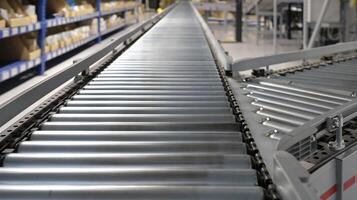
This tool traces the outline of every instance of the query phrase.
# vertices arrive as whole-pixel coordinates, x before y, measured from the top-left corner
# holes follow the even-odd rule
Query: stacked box
[[[29,33],[21,35],[20,35],[16,37],[5,38],[5,39],[0,40],[0,51],[2,52],[0,55],[0,60],[4,61],[19,60],[32,60],[39,57],[41,53],[41,52],[37,44],[37,33]],[[6,50],[1,48],[5,48],[9,48],[7,47],[11,47],[11,51]]]
[[[6,26],[6,21],[4,19],[3,20],[1,16],[0,18],[0,29],[7,27]]]
[[[133,1],[128,1],[125,3],[125,7],[127,8],[131,8],[137,5],[137,2]]]
[[[70,6],[66,1],[67,0],[48,0],[47,3],[47,8],[49,13],[51,13],[56,16],[69,17],[76,17],[91,14],[95,12],[93,5],[85,1],[81,1],[77,3],[77,5]]]
[[[0,13],[1,19],[5,20],[8,27],[13,27],[22,26],[30,24],[38,22],[37,21],[37,17],[34,5],[26,5],[19,0],[0,0]]]
[[[106,25],[107,29],[113,28],[114,27],[119,26],[119,25],[124,23],[124,19],[120,17],[117,15],[112,15],[105,20],[106,21]]]
[[[101,7],[100,7],[102,12],[110,11],[115,10],[121,9],[125,8],[125,3],[122,1],[110,1],[108,2],[101,2]]]
[[[79,42],[79,41],[87,38],[90,37],[91,33],[91,28],[88,24],[84,26],[80,26],[80,27],[68,30],[54,34],[52,34],[46,37],[46,46],[50,47],[49,48],[49,51],[56,51],[57,49],[66,47],[72,44]]]

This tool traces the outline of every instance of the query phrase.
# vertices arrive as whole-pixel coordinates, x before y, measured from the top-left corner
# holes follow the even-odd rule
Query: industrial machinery
[[[94,54],[76,63],[26,91],[0,108],[1,126],[35,103],[41,101],[32,111],[24,113],[18,121],[9,125],[1,133],[0,199],[54,199],[58,200],[91,199],[96,200],[131,199],[140,200],[167,199],[248,200],[269,199],[298,200],[335,199],[348,200],[356,196],[356,126],[355,71],[351,66],[356,62],[353,57],[337,59],[299,66],[279,71],[272,71],[267,67],[271,64],[353,50],[357,44],[349,44],[281,55],[233,62],[223,50],[193,5],[187,2],[182,2],[168,8],[163,12],[135,26]],[[241,77],[238,71],[253,69],[253,77]],[[335,80],[336,85],[330,83],[327,78]],[[43,102],[43,97],[52,92]]]
[[[301,195],[311,195],[316,199],[355,199],[356,191],[357,154],[356,119],[357,114],[356,83],[356,72],[354,68],[356,61],[354,54],[347,54],[341,57],[346,52],[355,51],[357,42],[350,42],[307,50],[263,57],[235,62],[232,66],[234,79],[229,79],[243,116],[261,154],[269,172],[273,175],[273,181],[278,187],[279,194],[285,199],[310,199]],[[305,59],[303,65],[276,70],[272,70],[269,66],[274,64],[288,62]],[[252,77],[241,77],[238,71],[242,71],[252,69]],[[307,59],[322,58],[322,60],[310,62],[306,62]],[[297,191],[298,188],[306,190]],[[275,153],[275,157],[270,156]]]

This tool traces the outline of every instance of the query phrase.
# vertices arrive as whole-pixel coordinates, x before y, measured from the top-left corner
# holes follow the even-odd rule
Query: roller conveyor
[[[102,72],[85,86],[62,107],[46,121],[24,141],[18,144],[16,153],[11,153],[6,156],[0,169],[0,199],[54,199],[58,200],[91,199],[99,200],[130,199],[140,200],[179,199],[235,200],[264,199],[264,189],[258,186],[257,172],[253,169],[251,161],[231,109],[213,57],[201,27],[190,4],[181,3]]]

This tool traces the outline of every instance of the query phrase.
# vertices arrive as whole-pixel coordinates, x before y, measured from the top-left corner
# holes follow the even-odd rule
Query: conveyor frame
[[[20,135],[24,133],[24,126],[26,132],[34,131],[39,124],[47,120],[48,116],[53,114],[53,111],[65,102],[66,102],[66,98],[70,97],[75,94],[76,90],[84,86],[86,82],[100,72],[102,67],[98,67],[91,73],[87,77],[85,73],[83,77],[85,78],[71,86],[64,89],[68,91],[62,91],[58,94],[63,98],[57,99],[53,97],[50,99],[56,99],[51,102],[47,101],[36,109],[33,111],[37,114],[31,113],[18,122],[23,125],[16,124],[5,131],[7,135],[19,136],[13,144],[19,143],[25,135]],[[254,168],[259,172],[259,185],[264,186],[266,190],[267,199],[278,199],[278,195],[273,184],[269,174],[259,154],[259,150],[254,147],[254,140],[250,137],[249,132],[244,124],[244,120],[235,101],[233,94],[224,75],[225,72],[222,66],[226,62],[220,62],[216,60],[219,64],[219,75],[225,87],[225,91],[229,98],[232,108],[234,108],[234,113],[236,117],[236,121],[241,124],[241,128],[244,132],[244,140],[249,146],[249,152],[253,157]],[[109,53],[113,50],[116,52],[109,57],[114,59],[118,54],[118,50],[114,50],[114,48],[120,43],[125,42],[133,35],[130,34],[116,41],[101,51],[96,58],[104,56],[105,52]],[[88,64],[91,60],[94,64],[95,59],[91,58],[92,59],[86,59],[74,65],[78,67],[76,72],[72,72],[72,77],[85,69],[90,65],[79,67],[80,64]],[[202,27],[205,32],[207,39],[211,46],[211,48],[218,48],[211,43],[216,40],[206,34],[211,32],[206,28]],[[38,118],[32,120],[32,124],[29,128],[27,121],[33,118]],[[7,147],[7,151],[11,150],[12,147],[16,150],[17,146],[8,146]],[[111,61],[107,59],[102,65],[103,67]],[[231,192],[234,190],[227,187],[227,192]],[[134,29],[139,31],[142,27],[141,26]],[[161,15],[154,19],[159,19],[162,15]],[[47,110],[46,107],[53,108]],[[200,25],[204,26],[204,22]],[[58,76],[66,76],[62,74]],[[189,190],[189,188],[181,188]],[[30,92],[36,91],[35,89]],[[221,52],[224,56],[224,52]],[[21,98],[25,98],[22,95]],[[17,104],[11,104],[12,106]],[[0,110],[2,112],[5,110]],[[200,20],[201,24],[202,20]]]
[[[105,46],[99,51],[75,63],[71,66],[51,76],[37,84],[0,106],[0,112],[2,116],[0,119],[0,126],[5,125],[7,121],[13,118],[34,103],[47,94],[67,81],[81,73],[86,76],[88,75],[88,69],[96,63],[100,68],[93,67],[92,72],[97,72],[102,66],[103,62],[107,62],[110,58],[119,54],[134,42],[133,41],[148,30],[175,6],[173,4],[163,12],[152,17],[127,30],[116,39]],[[0,136],[0,144],[3,144],[13,132],[21,126],[21,122],[27,121],[35,113],[31,113],[31,116],[24,117],[25,118],[18,121],[20,123],[6,129]],[[79,83],[74,83],[66,87],[62,92],[66,93],[72,90]],[[37,110],[42,110],[40,109],[49,104],[52,98],[44,105],[41,105]]]
[[[258,148],[265,154],[264,159],[269,166],[269,170],[273,176],[274,183],[278,184],[278,190],[283,199],[334,199],[350,199],[356,192],[349,184],[354,184],[356,142],[355,137],[356,102],[355,91],[348,89],[329,87],[333,82],[327,80],[328,84],[323,83],[316,85],[304,83],[304,80],[316,79],[315,83],[334,76],[334,72],[338,72],[339,66],[343,66],[341,73],[350,75],[348,79],[344,80],[342,75],[336,75],[335,79],[353,85],[354,68],[356,57],[353,53],[343,54],[356,50],[356,41],[312,49],[237,61],[232,65],[234,77],[239,77],[237,72],[245,70],[254,70],[252,76],[241,81],[230,79],[230,84],[234,85],[235,93],[238,98],[239,103],[243,108],[243,114],[249,121],[248,125],[253,129],[253,135],[258,141]],[[333,103],[339,106],[333,106],[322,112],[308,106],[308,102],[317,104],[312,100],[319,95],[341,99]],[[297,111],[303,111],[304,115],[296,111],[296,120],[287,117],[282,121],[295,123],[296,127],[278,130],[277,126],[271,126],[275,117],[283,116],[290,109]],[[345,122],[348,133],[342,137],[349,139],[345,148],[341,145],[334,146],[331,140],[328,147],[322,146],[332,139],[341,138],[341,127],[330,126],[341,121]],[[303,59],[303,65],[277,70],[269,70],[270,65],[279,64]],[[301,95],[305,92],[314,96],[306,96],[307,111],[302,107],[292,107],[303,105]],[[308,157],[300,152],[307,153],[304,148],[308,146],[312,149]],[[322,57],[321,61],[311,63],[305,62],[309,59],[317,59]],[[320,114],[311,118],[306,113],[313,111]],[[323,72],[329,74],[319,76],[319,69]],[[301,117],[309,118],[309,120],[300,122]],[[327,100],[319,98],[320,104]],[[277,102],[268,102],[275,97]],[[270,154],[275,154],[274,159],[270,159]],[[268,112],[275,109],[278,114]],[[297,82],[299,76],[304,78]],[[290,190],[294,184],[294,190]],[[258,107],[255,111],[254,105]],[[266,152],[270,152],[267,156]]]

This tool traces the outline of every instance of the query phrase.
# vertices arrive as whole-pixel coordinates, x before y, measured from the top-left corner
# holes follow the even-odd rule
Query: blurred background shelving
[[[139,18],[139,14],[143,12],[143,8],[139,0],[135,0],[0,0],[0,83],[31,69],[36,68],[38,74],[41,75],[45,73],[47,62],[51,60],[59,57],[84,45],[99,43],[102,38],[113,33],[121,30],[130,25],[138,22]]]

